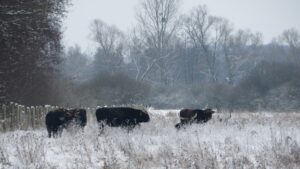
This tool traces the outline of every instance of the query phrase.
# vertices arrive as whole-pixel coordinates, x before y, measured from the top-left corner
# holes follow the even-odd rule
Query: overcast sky
[[[272,38],[277,36],[282,33],[283,30],[290,28],[295,28],[300,30],[300,0],[181,0],[180,13],[186,13],[199,4],[206,4],[211,15],[221,16],[233,23],[235,29],[249,29],[253,31],[262,32],[265,42],[269,42]],[[67,46],[71,46],[78,43],[86,52],[91,52],[93,49],[93,44],[91,38],[89,37],[90,33],[89,25],[95,19],[100,19],[106,23],[115,25],[123,31],[126,32],[135,24],[135,10],[141,0],[72,0],[73,4],[69,9],[69,12],[64,22],[64,44]]]

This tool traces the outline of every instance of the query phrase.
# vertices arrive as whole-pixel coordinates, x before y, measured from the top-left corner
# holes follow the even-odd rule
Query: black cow
[[[178,129],[187,124],[198,123],[204,123],[211,119],[214,112],[212,109],[207,109],[203,110],[199,109],[184,109],[179,112],[180,117],[180,123],[179,123],[174,126]]]
[[[87,121],[86,116],[86,110],[82,109],[73,109],[69,110],[61,108],[56,110],[48,112],[46,116],[46,125],[48,133],[49,139],[52,135],[54,137],[61,136],[61,134],[64,128],[66,128],[72,123],[75,125],[77,125],[83,128],[86,124]]]
[[[74,120],[75,125],[77,125],[83,128],[86,126],[87,121],[86,110],[84,109],[72,109],[68,111],[73,118],[72,120]]]
[[[109,108],[103,107],[105,108],[100,108],[96,110],[96,115],[98,123],[100,123],[101,130],[104,126],[105,123],[109,126],[114,127],[126,127],[129,129],[127,130],[132,129],[137,125],[142,122],[149,122],[150,118],[147,112],[142,110],[126,107],[113,107]]]

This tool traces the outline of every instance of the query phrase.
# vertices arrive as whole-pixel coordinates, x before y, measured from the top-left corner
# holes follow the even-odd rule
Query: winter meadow
[[[300,42],[300,0],[253,0],[249,1],[227,0],[88,0],[0,0],[0,169],[171,169],[300,169]],[[62,137],[53,138],[54,133],[58,135],[63,128]],[[108,122],[100,131],[101,122]],[[124,105],[117,108],[113,105]]]
[[[89,121],[83,132],[78,132],[78,130],[70,129],[64,131],[61,138],[53,139],[49,139],[45,128],[33,130],[17,130],[0,134],[0,168],[35,168],[48,169],[63,168],[67,169],[72,168],[87,168],[89,169],[98,168],[173,168],[184,169],[189,168],[194,169],[211,168],[288,168],[295,169],[300,167],[300,125],[299,123],[300,117],[299,113],[269,113],[265,112],[249,113],[245,112],[227,113],[220,113],[214,114],[213,119],[204,125],[194,124],[182,130],[175,129],[174,124],[179,121],[178,114],[178,110],[161,110],[149,109],[151,121],[140,126],[129,132],[126,129],[106,127],[103,134],[99,135],[98,125],[93,120]]]

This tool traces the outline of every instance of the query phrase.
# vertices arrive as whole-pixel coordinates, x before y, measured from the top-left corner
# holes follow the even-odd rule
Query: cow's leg
[[[206,122],[204,121],[206,120],[200,119],[202,120],[197,120],[197,123],[201,124]]]
[[[137,125],[133,124],[129,124],[127,128],[128,132],[132,131],[135,127]]]
[[[98,122],[99,130],[99,135],[103,134],[104,133],[104,129],[105,125],[104,126],[104,121],[100,121]]]
[[[84,134],[84,127],[86,126],[81,126],[79,127],[82,134],[83,132]]]
[[[52,131],[50,127],[47,127],[48,137],[51,138],[51,133]]]
[[[80,130],[82,131],[80,132],[84,132],[84,127],[86,126],[86,122],[84,122],[81,118],[79,122],[78,122]]]
[[[59,127],[57,131],[59,137],[61,137],[62,136],[63,128],[61,127]]]
[[[127,120],[127,122],[126,122],[124,127],[126,127],[128,131],[129,132],[133,130],[137,124],[136,120]]]
[[[52,132],[53,134],[52,133],[53,138],[57,138],[57,134],[58,130],[57,128],[53,128]]]
[[[136,125],[139,129],[141,126],[141,124],[140,123],[136,123],[135,126],[136,128]]]
[[[180,123],[184,123],[186,121],[184,119],[180,119]]]
[[[175,126],[176,129],[180,129],[182,125],[182,123],[177,123]]]
[[[52,131],[53,135],[52,133],[53,138],[58,138],[56,137],[61,136],[62,130],[62,128],[58,127],[54,127],[53,129],[52,127]]]

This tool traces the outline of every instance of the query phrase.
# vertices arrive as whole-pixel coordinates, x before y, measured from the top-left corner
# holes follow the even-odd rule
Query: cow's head
[[[147,111],[140,111],[139,114],[139,122],[149,122],[150,120],[150,119],[149,115]]]
[[[203,111],[207,114],[211,114],[215,113],[215,111],[209,108],[207,108]]]
[[[81,116],[86,116],[86,110],[84,109],[73,109],[68,111],[70,117],[77,119],[81,118]]]
[[[67,117],[72,118],[73,114],[73,112],[72,111],[68,111],[65,113]]]
[[[72,110],[73,116],[73,118],[79,118],[80,114],[80,110],[78,109],[74,109]]]

